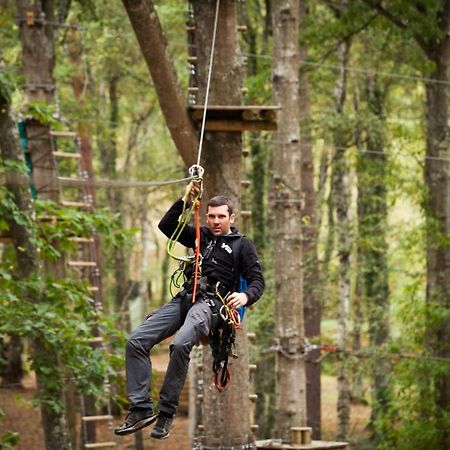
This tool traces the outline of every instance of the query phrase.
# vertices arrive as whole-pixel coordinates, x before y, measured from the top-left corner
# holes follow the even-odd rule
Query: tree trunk
[[[195,130],[187,112],[185,98],[178,83],[176,73],[167,52],[166,41],[155,9],[153,0],[122,0],[134,30],[144,57],[152,77],[161,108],[173,140],[185,164],[189,166],[196,162],[198,143]]]
[[[343,351],[347,351],[350,313],[350,290],[351,286],[350,273],[351,240],[350,236],[351,226],[349,215],[350,199],[349,172],[345,150],[347,143],[347,138],[345,134],[345,125],[337,124],[334,135],[335,154],[333,172],[333,184],[332,188],[335,201],[337,226],[337,248],[339,264],[338,275],[338,293],[339,297],[338,316],[338,335],[337,340],[338,348]],[[348,360],[344,357],[340,362],[338,378],[338,397],[337,410],[338,414],[337,435],[337,440],[347,440],[350,422],[350,389],[348,375]],[[350,40],[345,40],[339,47],[339,58],[341,62],[341,72],[335,86],[336,114],[342,118],[346,95],[346,69],[350,48]]]
[[[358,199],[359,243],[358,260],[360,269],[363,292],[367,313],[369,338],[371,347],[377,348],[387,343],[389,336],[389,300],[386,229],[387,225],[386,170],[386,156],[384,150],[384,138],[382,134],[384,116],[383,111],[383,94],[377,79],[366,78],[366,96],[371,121],[366,130],[367,153],[362,152],[358,153]],[[387,409],[389,399],[388,392],[389,366],[384,357],[374,361],[372,365],[372,422],[376,421]],[[379,430],[375,436],[375,440],[381,442],[384,432]]]
[[[247,340],[245,330],[237,330],[236,347],[239,359],[230,359],[231,385],[220,394],[213,385],[211,368],[212,362],[210,349],[203,352],[204,396],[203,408],[204,432],[203,445],[208,448],[219,448],[223,446],[245,445],[253,442],[248,412],[250,408],[249,399],[249,380]],[[218,18],[217,34],[210,88],[209,104],[230,105],[241,105],[242,69],[236,30],[236,3],[232,0],[221,0]],[[230,197],[236,208],[239,220],[239,205],[242,157],[242,137],[240,132],[207,132],[204,137],[202,157],[200,163],[205,169],[205,200],[217,194],[222,194]],[[192,0],[195,24],[195,45],[197,61],[198,98],[196,103],[204,104],[206,93],[207,78],[210,59],[216,3],[202,0]]]
[[[35,60],[34,56],[42,57],[42,51],[52,47],[51,31],[42,25],[31,26],[22,23],[20,30],[23,50],[24,73],[28,75],[26,79],[27,83],[36,85],[45,84],[52,81],[51,71],[53,67],[48,58],[44,59],[42,67],[38,64],[39,60]],[[42,426],[44,430],[45,444],[47,450],[71,450],[71,445],[63,408],[57,411],[44,402],[41,405]],[[38,258],[36,249],[32,243],[28,232],[25,227],[12,221],[11,226],[13,241],[16,250],[18,265],[18,275],[20,279],[27,279],[38,270]],[[15,124],[10,115],[10,109],[6,98],[0,98],[0,143],[3,161],[13,160],[16,164],[21,164],[20,153],[20,148],[14,134]],[[9,179],[9,173],[6,174],[7,187],[10,191],[19,210],[26,212],[31,209],[31,200],[28,187],[19,186]],[[18,2],[18,17],[26,17],[26,11],[33,11],[36,17],[41,17],[43,11],[47,12],[46,18],[51,21],[53,4],[49,2],[32,6],[26,0]],[[31,346],[31,352],[33,360],[38,361],[43,358],[54,365],[58,365],[57,355],[47,354],[44,343],[37,339]],[[45,397],[51,396],[54,400],[64,405],[64,393],[55,383],[52,388],[46,387]],[[45,382],[44,375],[37,369],[38,390],[42,392],[42,386]],[[42,88],[37,88],[36,97],[42,100],[48,100]],[[38,124],[35,127],[41,136],[45,135],[46,128]],[[33,141],[30,140],[30,151],[32,151]],[[43,141],[37,140],[34,144],[39,145]],[[32,73],[32,68],[36,68],[36,73]],[[49,141],[43,140],[44,146]],[[31,301],[39,301],[34,299],[27,299]],[[47,30],[47,36],[43,33]]]
[[[433,307],[439,306],[444,311],[448,311],[450,307],[450,252],[447,244],[439,244],[450,236],[450,184],[448,178],[448,164],[443,164],[442,159],[450,159],[448,140],[448,69],[449,53],[448,48],[435,63],[436,70],[432,77],[433,82],[426,84],[427,158],[425,164],[425,178],[428,189],[428,196],[426,204],[427,212],[427,302]],[[437,325],[434,319],[428,331],[430,339],[429,346],[433,355],[444,358],[450,358],[450,319],[447,314]],[[437,394],[437,403],[442,410],[438,413],[437,421],[441,420],[444,413],[450,409],[450,372],[446,371],[436,378]],[[442,434],[439,448],[450,448],[450,432],[447,428]]]
[[[299,5],[297,0],[282,0],[273,3],[273,62],[272,85],[275,104],[283,106],[278,115],[278,130],[273,134],[274,146],[272,164],[273,177],[271,192],[271,201],[274,229],[274,257],[276,322],[275,331],[277,342],[281,349],[277,354],[276,369],[277,373],[276,408],[276,424],[277,436],[286,441],[290,441],[291,427],[306,425],[305,363],[302,357],[304,345],[304,335],[302,265],[302,244],[299,229],[302,214],[300,134],[299,125],[299,77],[298,73],[299,49]]]
[[[301,71],[299,81],[300,132],[301,158],[302,163],[301,170],[301,187],[304,204],[301,214],[302,234],[302,249],[304,265],[303,283],[304,287],[303,295],[305,324],[305,335],[307,339],[312,340],[320,338],[321,311],[320,284],[318,265],[317,242],[316,194],[314,186],[314,166],[312,148],[312,140],[310,124],[311,120],[309,86],[307,73]],[[321,436],[321,365],[315,362],[320,358],[320,350],[315,350],[309,354],[306,363],[306,377],[307,425],[312,428],[312,437],[319,440]],[[300,0],[300,33],[305,19],[306,11],[306,0]],[[308,48],[304,45],[299,46],[300,60],[306,61],[308,57]]]

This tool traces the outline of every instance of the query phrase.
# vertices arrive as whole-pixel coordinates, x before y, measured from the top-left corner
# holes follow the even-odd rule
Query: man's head
[[[215,196],[209,200],[207,207],[207,218],[206,223],[213,235],[218,236],[229,234],[231,231],[231,224],[233,224],[236,215],[233,212],[233,205],[230,199],[224,196]]]

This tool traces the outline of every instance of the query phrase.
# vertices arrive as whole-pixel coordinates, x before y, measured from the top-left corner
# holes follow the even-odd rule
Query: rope
[[[206,115],[209,96],[210,85],[215,46],[218,18],[218,14],[220,6],[220,0],[217,0],[217,4],[216,6],[214,26],[212,43],[211,50],[210,60],[208,72],[208,76],[206,90],[204,109],[203,114],[199,144],[197,163],[197,166],[199,166],[201,157],[203,141],[206,119]]]
[[[201,255],[200,250],[200,220],[199,216],[200,202],[198,199],[195,203],[195,229],[196,231],[195,250],[194,275],[192,303],[195,303],[198,282],[200,270],[200,259]]]

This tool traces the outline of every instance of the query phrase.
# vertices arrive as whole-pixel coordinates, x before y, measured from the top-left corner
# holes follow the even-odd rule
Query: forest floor
[[[35,382],[32,376],[27,376],[20,386],[0,389],[0,408],[5,412],[5,417],[0,422],[0,435],[7,431],[20,433],[20,440],[16,450],[44,450],[43,435],[40,423],[40,413],[39,408],[33,406],[32,401],[35,391]],[[322,376],[322,440],[334,440],[336,429],[336,417],[337,383],[336,378],[331,376]],[[144,450],[185,450],[189,449],[188,424],[188,416],[181,416],[176,417],[170,438],[162,441],[149,438],[147,428],[142,434]],[[370,408],[362,403],[351,406],[351,423],[350,434],[351,450],[357,450],[361,447],[357,444],[366,438],[365,426],[369,420]],[[104,441],[116,440],[118,443],[117,450],[131,450],[136,448],[134,435],[119,438],[115,437],[112,431],[105,426],[99,431]],[[164,369],[164,357],[153,359],[155,369]],[[114,419],[114,426],[120,425],[124,417]]]

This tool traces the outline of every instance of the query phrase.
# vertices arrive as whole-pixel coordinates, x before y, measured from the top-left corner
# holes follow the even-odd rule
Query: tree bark
[[[52,0],[45,0],[34,2],[27,0],[18,0],[17,5],[20,22],[20,35],[22,46],[23,73],[26,81],[25,88],[26,99],[30,102],[37,101],[48,103],[52,103],[55,86],[53,74],[54,60],[54,35],[53,31],[54,13],[54,5]],[[34,169],[33,176],[33,182],[40,198],[58,200],[59,189],[51,149],[49,127],[36,121],[28,121],[27,128],[29,147]],[[46,450],[63,450],[72,448],[67,427],[64,407],[60,410],[56,410],[44,402],[41,406],[42,423],[44,431]],[[32,344],[32,352],[38,359],[42,357],[46,362],[55,366],[59,364],[57,355],[45,353],[45,346],[38,342]],[[46,263],[44,270],[58,278],[64,276],[64,259],[53,263]],[[52,398],[64,405],[64,391],[56,386],[51,393]],[[44,375],[37,369],[37,379],[38,389],[46,385]],[[29,20],[32,16],[34,21],[26,23],[27,13]]]
[[[303,283],[304,287],[304,299],[305,335],[307,339],[312,340],[320,338],[321,328],[321,306],[320,281],[318,267],[317,238],[317,219],[316,208],[317,200],[314,185],[314,165],[312,148],[310,98],[308,76],[306,72],[300,70],[299,84],[300,132],[301,159],[302,163],[301,178],[301,187],[304,204],[301,214],[302,234],[302,249],[304,265]],[[307,425],[312,428],[312,437],[319,440],[321,436],[321,365],[315,362],[320,358],[320,350],[315,350],[309,354],[306,363],[306,377]],[[307,0],[300,0],[300,33],[301,33],[307,11]],[[308,50],[305,44],[299,46],[300,61],[306,61],[308,57]]]
[[[426,289],[427,301],[432,307],[438,306],[447,312],[450,307],[450,252],[447,244],[438,244],[450,236],[450,184],[448,178],[448,163],[442,163],[442,159],[450,159],[448,140],[448,72],[449,53],[448,48],[435,63],[436,69],[432,77],[435,82],[426,83],[427,158],[425,164],[425,178],[428,189],[428,197],[426,202],[427,216],[427,285]],[[450,358],[450,319],[448,315],[436,325],[435,320],[428,330],[429,346],[433,355],[443,358]],[[450,409],[450,372],[436,378],[437,396],[437,403],[441,409],[436,420],[441,420],[440,416]],[[447,428],[442,434],[439,448],[450,448],[450,432]]]
[[[338,286],[339,303],[338,308],[338,335],[337,340],[338,348],[343,351],[347,351],[350,313],[350,291],[351,287],[350,272],[351,242],[351,225],[349,217],[350,196],[349,177],[349,169],[345,158],[347,141],[345,134],[345,125],[338,124],[334,132],[334,138],[335,154],[333,172],[333,193],[335,200],[337,226],[337,249],[339,264],[338,275],[339,279]],[[344,357],[340,362],[338,378],[338,397],[337,410],[338,414],[337,435],[337,440],[347,440],[350,422],[350,389],[348,375],[348,361]],[[350,48],[350,41],[346,40],[338,48],[341,65],[341,71],[335,87],[335,93],[336,113],[342,120],[346,96],[346,69]]]
[[[382,128],[384,118],[383,109],[383,93],[377,79],[373,79],[369,77],[366,81],[365,97],[367,100],[370,117],[373,118],[366,129],[367,153],[362,152],[358,154],[358,208],[359,234],[358,259],[368,320],[368,328],[370,344],[373,348],[377,348],[388,342],[389,336],[389,292],[388,281],[386,228],[387,224],[386,161]],[[386,412],[389,400],[388,393],[389,366],[385,358],[379,358],[372,363],[372,423],[380,418],[382,413]],[[384,434],[382,430],[377,430],[375,437],[376,441],[381,442]]]
[[[176,73],[167,52],[165,37],[156,12],[153,0],[122,0],[138,40],[140,47],[154,83],[160,106],[164,115],[167,125],[177,149],[184,162],[188,167],[196,162],[198,143],[195,130],[187,112],[185,98],[178,83]]]
[[[245,330],[237,330],[236,347],[239,358],[229,360],[232,379],[229,387],[220,394],[213,385],[211,368],[212,362],[209,349],[203,352],[204,395],[203,408],[204,432],[203,445],[208,448],[219,448],[225,446],[245,445],[253,442],[248,412],[250,408],[249,399],[249,380],[247,340]],[[236,31],[236,3],[232,0],[221,0],[218,18],[216,40],[209,99],[209,104],[230,105],[241,105],[242,65]],[[222,194],[231,198],[237,211],[237,227],[239,223],[239,205],[242,157],[242,137],[240,132],[207,132],[204,137],[202,156],[200,163],[205,169],[205,200],[217,194]],[[216,3],[202,0],[192,0],[195,24],[195,45],[197,61],[198,99],[197,104],[205,104],[207,79],[211,50]]]
[[[272,208],[274,228],[274,256],[276,325],[275,330],[276,339],[282,350],[277,353],[276,370],[277,387],[276,392],[276,435],[286,441],[290,441],[291,427],[306,425],[305,362],[301,359],[304,346],[302,247],[299,225],[302,216],[300,135],[299,124],[299,35],[299,3],[294,0],[284,0],[273,3],[273,52],[272,85],[275,104],[282,105],[283,109],[278,114],[278,130],[273,134],[274,146],[272,164],[273,177],[270,198]]]

